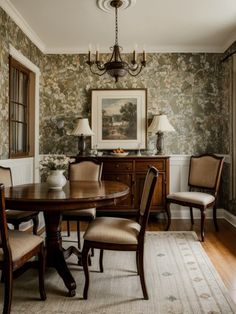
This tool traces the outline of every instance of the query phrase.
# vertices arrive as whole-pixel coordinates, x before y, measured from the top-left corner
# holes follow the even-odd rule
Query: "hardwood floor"
[[[218,220],[220,231],[216,233],[212,220],[206,220],[205,242],[201,243],[212,262],[222,279],[229,292],[230,295],[236,304],[236,229],[231,224],[224,220]],[[181,231],[194,230],[200,239],[200,220],[196,220],[192,230],[190,220],[172,220],[170,230],[175,231]],[[148,229],[150,231],[158,231],[164,230],[165,226],[165,221],[160,219],[151,218],[149,222]],[[75,224],[71,224],[71,230],[75,230]],[[86,228],[86,224],[82,224],[81,228],[82,230]],[[63,229],[66,230],[65,223],[63,223]]]

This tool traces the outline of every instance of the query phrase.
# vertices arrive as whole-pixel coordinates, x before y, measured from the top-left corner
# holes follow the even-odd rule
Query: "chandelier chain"
[[[118,10],[116,6],[115,9],[115,44],[118,45]]]

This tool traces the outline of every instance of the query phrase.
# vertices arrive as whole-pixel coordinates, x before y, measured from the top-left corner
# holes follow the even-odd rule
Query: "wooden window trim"
[[[35,74],[9,55],[9,158],[23,158],[30,157],[34,156],[34,138],[35,130],[34,132],[35,120]],[[27,104],[19,102],[14,100],[16,99],[11,99],[11,92],[12,88],[11,84],[12,80],[12,67],[23,73],[27,75],[28,79],[27,96],[26,94],[27,100]],[[26,138],[26,152],[12,152],[12,122],[16,122],[23,125],[27,125]],[[23,107],[27,109],[26,117],[25,121],[16,120],[11,118],[11,111],[12,103]]]

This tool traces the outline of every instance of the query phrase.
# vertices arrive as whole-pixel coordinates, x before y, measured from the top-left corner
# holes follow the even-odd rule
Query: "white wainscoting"
[[[13,181],[13,185],[17,185],[31,183],[33,182],[34,164],[34,159],[32,158],[21,158],[19,159],[14,159],[0,160],[0,164],[1,166],[10,167],[12,172]]]
[[[18,159],[14,159],[0,160],[0,164],[1,166],[10,167],[12,172],[13,181],[13,185],[17,185],[30,183],[34,182],[34,158],[20,158]],[[24,230],[30,227],[33,224],[30,222],[26,223],[22,223],[20,226],[20,230]],[[44,222],[43,215],[44,214],[40,213],[39,218],[39,229],[44,226]]]

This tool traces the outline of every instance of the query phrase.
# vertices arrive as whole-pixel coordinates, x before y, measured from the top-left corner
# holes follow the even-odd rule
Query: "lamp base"
[[[76,155],[81,156],[85,156],[86,154],[86,137],[84,135],[80,135],[78,138],[78,154]]]
[[[156,133],[157,135],[157,140],[156,145],[157,153],[155,154],[159,155],[163,155],[164,153],[164,136],[163,132],[158,132]]]

